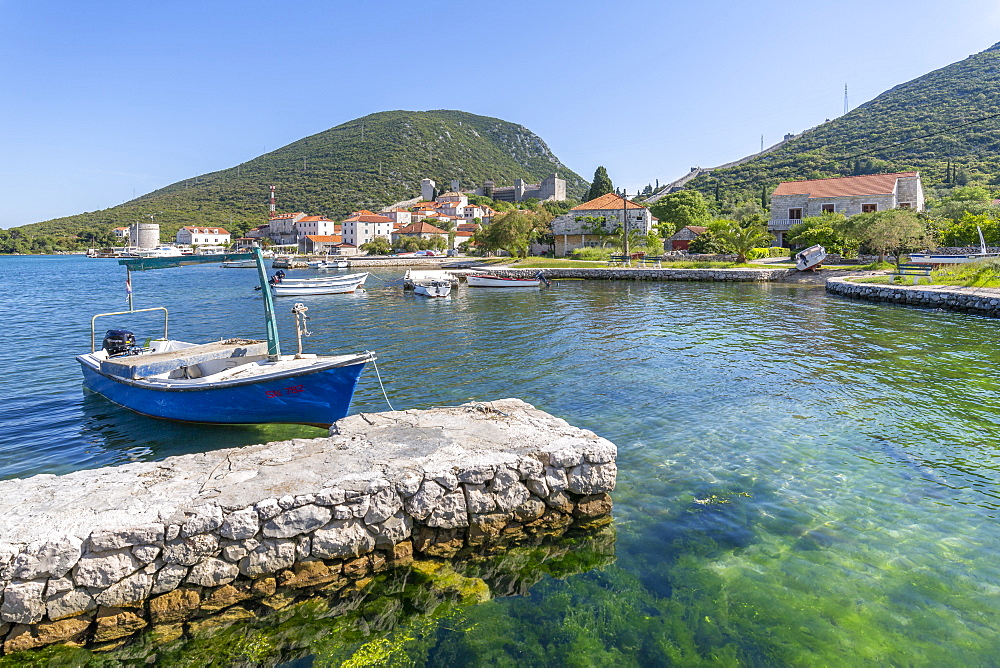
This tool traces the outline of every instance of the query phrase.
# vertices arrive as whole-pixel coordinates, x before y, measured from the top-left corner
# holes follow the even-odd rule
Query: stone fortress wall
[[[279,587],[311,587],[333,592],[358,590],[373,573],[419,558],[449,558],[529,534],[556,534],[574,525],[599,526],[610,521],[611,498],[617,475],[615,444],[513,399],[454,407],[347,416],[333,427],[329,438],[296,440],[207,452],[121,466],[0,482],[0,636],[5,653],[61,642],[100,648],[147,628],[175,638],[206,612],[250,613],[235,604],[252,598],[267,603]]]

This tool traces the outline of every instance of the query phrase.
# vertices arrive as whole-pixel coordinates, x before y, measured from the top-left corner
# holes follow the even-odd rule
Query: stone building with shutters
[[[621,228],[624,221],[626,228],[642,236],[648,235],[657,221],[648,208],[614,193],[609,193],[574,207],[569,212],[554,219],[551,224],[555,245],[555,256],[568,256],[573,249],[603,245],[607,235]]]
[[[768,229],[775,237],[777,245],[784,245],[784,235],[794,225],[799,223],[804,218],[819,216],[825,213],[840,213],[849,217],[857,214],[898,208],[924,211],[924,195],[919,172],[904,172],[889,174],[880,174],[785,182],[778,185],[771,195],[771,211]]]

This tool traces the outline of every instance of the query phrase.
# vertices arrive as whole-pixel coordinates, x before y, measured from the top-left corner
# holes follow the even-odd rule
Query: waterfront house
[[[292,213],[278,214],[271,216],[268,223],[268,235],[276,244],[283,245],[296,244],[298,241],[298,232],[297,223],[306,217],[306,213],[300,212]]]
[[[604,238],[624,226],[642,236],[648,235],[657,221],[648,208],[614,193],[609,193],[574,207],[566,214],[559,216],[552,221],[552,229],[555,240],[555,256],[567,256],[573,249],[602,245]]]
[[[231,234],[223,228],[215,227],[208,227],[186,226],[179,229],[175,237],[175,243],[179,245],[216,245],[225,246],[229,245],[231,238]]]
[[[341,235],[345,243],[358,247],[373,240],[377,237],[382,237],[388,240],[392,236],[394,222],[392,218],[384,215],[379,215],[367,210],[361,210],[353,213],[341,223]]]
[[[310,235],[327,236],[340,234],[340,224],[323,216],[305,216],[296,222],[296,229],[298,240],[301,241],[303,237]]]
[[[805,218],[819,216],[825,213],[840,213],[848,217],[858,214],[899,208],[924,211],[924,195],[919,172],[891,173],[785,182],[778,185],[771,195],[771,213],[767,228],[775,237],[777,246],[784,245],[784,235],[788,229]]]

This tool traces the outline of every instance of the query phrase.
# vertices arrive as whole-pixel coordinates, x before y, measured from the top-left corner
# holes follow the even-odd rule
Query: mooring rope
[[[382,391],[387,404],[392,411],[395,410],[389,400],[387,395],[378,369],[377,363],[373,358],[372,362],[374,369],[375,369],[379,384]]]

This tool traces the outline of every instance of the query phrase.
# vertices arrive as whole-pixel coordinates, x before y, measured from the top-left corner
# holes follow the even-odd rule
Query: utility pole
[[[627,203],[626,190],[622,189],[623,209],[623,253],[626,259],[626,263],[630,263],[629,235],[627,211]]]

